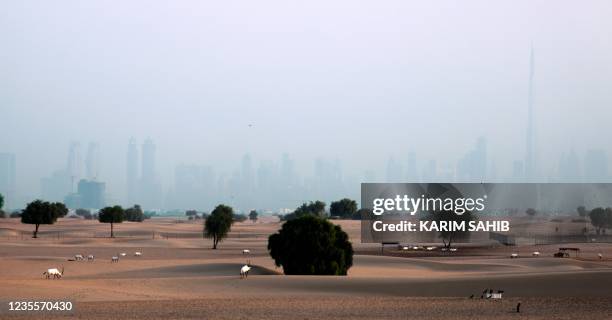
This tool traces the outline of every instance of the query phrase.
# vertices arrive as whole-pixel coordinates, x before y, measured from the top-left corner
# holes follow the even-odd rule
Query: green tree
[[[4,204],[4,198],[2,194],[0,194],[0,218],[5,218],[6,214],[2,209]]]
[[[277,266],[282,266],[285,274],[290,275],[346,275],[353,262],[353,249],[346,233],[339,227],[322,218],[311,215],[306,215],[286,222],[278,232],[269,237],[268,249]]]
[[[431,212],[424,218],[427,220],[438,225],[439,226],[442,221],[446,221],[449,223],[465,223],[465,228],[461,230],[454,230],[442,229],[438,232],[439,238],[441,238],[443,242],[444,248],[450,248],[453,242],[453,241],[468,238],[470,234],[468,226],[469,222],[477,219],[469,210],[460,215],[455,213],[454,211],[434,211],[436,212]]]
[[[332,202],[330,206],[330,215],[340,217],[344,219],[352,219],[357,211],[357,205],[356,201],[346,198],[345,198],[338,201]]]
[[[54,224],[59,217],[64,217],[68,212],[68,210],[64,204],[59,202],[53,203],[40,200],[35,200],[27,205],[21,214],[21,222],[27,224],[35,224],[35,229],[33,233],[33,238],[37,238],[38,229],[41,224]]]
[[[254,224],[257,220],[258,218],[258,212],[255,210],[251,210],[249,214],[249,218]]]
[[[596,234],[598,235],[602,233],[605,233],[605,229],[612,228],[612,208],[606,208],[606,209],[599,207],[600,208],[595,208],[589,213],[589,217],[592,225],[596,228]]]
[[[323,218],[326,217],[325,208],[326,204],[321,201],[312,201],[308,203],[304,203],[293,212],[279,217],[281,218],[281,221],[286,221],[310,215],[311,216],[319,217]]]
[[[142,222],[145,218],[143,211],[140,206],[140,205],[136,204],[131,208],[125,209],[124,213],[124,217],[126,221],[135,222]]]
[[[532,217],[534,217],[537,213],[537,211],[536,210],[532,208],[528,208],[525,213],[529,216]]]
[[[234,214],[233,209],[229,206],[219,204],[206,219],[204,225],[204,236],[213,239],[213,249],[217,249],[217,245],[222,239],[226,237],[230,230],[233,222]]]
[[[114,239],[114,223],[122,223],[125,218],[124,210],[121,206],[115,205],[117,206],[112,206],[106,207],[100,210],[98,214],[98,218],[99,222],[104,223],[110,223],[111,227],[111,232],[110,237]]]

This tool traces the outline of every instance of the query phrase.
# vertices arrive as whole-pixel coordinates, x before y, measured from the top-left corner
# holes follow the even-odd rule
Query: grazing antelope
[[[247,264],[243,266],[242,267],[240,270],[240,278],[242,279],[246,279],[248,276],[248,274],[251,269],[250,265],[250,261],[248,260],[247,259]]]
[[[243,251],[242,249],[242,254],[250,254],[250,250],[248,249],[244,249]]]
[[[84,260],[84,256],[80,254],[78,254],[74,256],[75,261],[80,261]]]
[[[92,254],[88,255],[87,260],[88,261],[94,261],[94,255],[90,255]]]
[[[112,256],[111,261],[111,263],[119,262],[119,257],[117,256]]]
[[[60,279],[62,276],[64,272],[64,268],[62,265],[61,271],[56,268],[51,268],[44,272],[43,271],[43,276],[47,277],[46,278],[46,279],[50,279],[52,275],[53,277],[53,279]]]
[[[138,251],[134,253],[135,258],[136,257],[138,257],[142,256],[142,253]]]

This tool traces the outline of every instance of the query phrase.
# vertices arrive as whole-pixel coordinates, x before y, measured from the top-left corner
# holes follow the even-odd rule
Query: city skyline
[[[252,3],[242,3],[248,10],[238,10],[230,4],[191,2],[187,5],[136,2],[109,7],[95,1],[79,5],[9,3],[0,14],[5,27],[0,32],[6,44],[0,60],[0,109],[2,113],[0,152],[12,155],[15,170],[4,169],[16,181],[4,188],[13,190],[9,203],[21,205],[43,194],[57,200],[77,191],[80,178],[104,182],[108,203],[148,202],[151,207],[171,202],[169,191],[177,192],[176,180],[192,170],[203,179],[212,179],[216,190],[222,185],[235,185],[245,170],[247,189],[260,179],[269,187],[284,168],[282,154],[287,154],[298,181],[285,181],[290,189],[304,187],[310,192],[287,202],[293,206],[312,197],[338,192],[366,180],[396,180],[393,171],[408,179],[505,179],[518,182],[535,167],[538,180],[602,179],[596,175],[609,169],[612,147],[602,129],[608,127],[612,94],[607,86],[612,80],[612,44],[607,31],[612,28],[606,3],[592,2],[581,4],[562,1],[553,13],[548,4],[520,1],[493,7],[487,1],[475,0],[462,5],[460,11],[453,5],[394,1],[383,4],[342,2],[320,11],[320,3],[304,3],[291,7],[275,4],[264,10]],[[125,159],[130,136],[135,138],[134,161]],[[154,176],[147,167],[150,152],[154,150]],[[73,163],[79,162],[80,169],[66,163],[71,147]],[[154,148],[142,148],[147,137],[154,141]],[[199,182],[192,186],[197,191],[205,187]]]

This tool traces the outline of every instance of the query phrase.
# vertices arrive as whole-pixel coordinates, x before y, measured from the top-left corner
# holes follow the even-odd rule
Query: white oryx
[[[90,255],[92,254],[88,255],[87,260],[88,261],[94,261],[94,255]]]
[[[53,279],[60,279],[62,276],[64,272],[64,268],[62,265],[61,271],[56,268],[51,268],[44,272],[43,271],[43,275],[44,277],[45,275],[46,279],[50,279],[52,275]]]
[[[534,251],[532,254],[532,256],[537,257],[541,256],[540,255],[540,252],[538,251]]]
[[[142,253],[139,251],[135,252],[134,255],[135,257],[139,257],[142,256]]]
[[[248,276],[248,274],[251,269],[250,265],[250,261],[248,260],[246,265],[242,266],[242,267],[240,270],[240,278],[242,279],[246,279]]]
[[[85,259],[83,255],[79,254],[76,254],[74,257],[75,261],[83,261]]]
[[[243,251],[242,249],[242,254],[250,254],[250,250],[248,249],[244,249]]]
[[[123,252],[124,253],[120,253],[120,255],[121,257],[125,257],[127,254]]]
[[[119,257],[117,256],[112,256],[111,261],[111,263],[119,262]]]

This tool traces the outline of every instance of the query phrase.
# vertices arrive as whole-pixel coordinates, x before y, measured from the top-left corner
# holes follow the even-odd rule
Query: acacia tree
[[[612,228],[612,208],[606,208],[606,209],[599,207],[600,208],[595,208],[589,213],[590,221],[591,219],[591,224],[595,227],[597,235],[604,233],[606,228]]]
[[[448,249],[451,247],[453,241],[456,240],[469,237],[470,231],[469,233],[468,223],[477,219],[470,211],[467,211],[462,214],[457,214],[453,211],[436,211],[428,214],[425,219],[434,223],[439,226],[441,221],[445,221],[450,224],[457,223],[465,223],[465,228],[461,230],[447,229],[441,229],[438,233],[443,242],[444,247]]]
[[[258,212],[255,210],[251,210],[249,214],[249,218],[254,224],[257,221],[258,217]]]
[[[206,219],[204,223],[204,236],[213,239],[213,249],[217,249],[217,245],[222,239],[226,237],[230,230],[234,220],[234,214],[233,209],[229,206],[221,204],[216,207]]]
[[[285,274],[290,275],[346,275],[353,262],[353,249],[346,233],[338,226],[331,223],[325,219],[309,215],[287,221],[278,232],[269,237],[268,249],[277,266],[282,266]]]
[[[98,218],[99,222],[104,223],[110,223],[111,229],[110,237],[114,239],[114,223],[122,223],[125,218],[124,209],[120,206],[116,205],[111,207],[106,207],[100,210],[98,214]]]
[[[64,204],[59,202],[53,203],[40,200],[35,200],[27,205],[21,214],[21,222],[27,224],[35,224],[35,229],[33,233],[33,238],[37,238],[38,229],[41,224],[54,224],[59,217],[64,217],[68,212],[68,210]]]
[[[346,198],[345,198],[338,201],[332,202],[330,206],[330,216],[336,216],[347,219],[351,219],[357,211],[357,205],[356,201]]]

